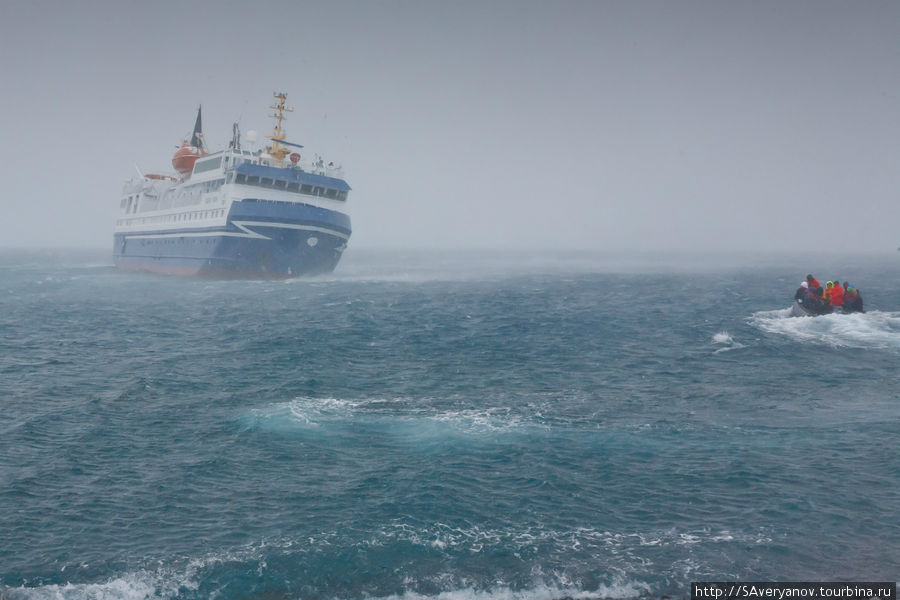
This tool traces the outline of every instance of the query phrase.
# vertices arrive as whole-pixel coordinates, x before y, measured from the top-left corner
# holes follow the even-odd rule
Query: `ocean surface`
[[[593,254],[350,251],[332,276],[290,281],[216,281],[116,272],[107,251],[0,251],[0,598],[124,599],[524,600],[686,597],[697,580],[898,580],[900,568],[900,253],[849,257],[666,257]],[[787,310],[805,273],[854,282],[862,291],[868,313],[792,319]]]

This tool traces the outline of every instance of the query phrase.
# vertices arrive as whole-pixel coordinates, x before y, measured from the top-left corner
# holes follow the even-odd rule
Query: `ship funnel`
[[[192,146],[199,148],[205,151],[205,146],[203,142],[202,125],[202,121],[201,116],[202,106],[198,107],[198,111],[192,136],[190,142]]]

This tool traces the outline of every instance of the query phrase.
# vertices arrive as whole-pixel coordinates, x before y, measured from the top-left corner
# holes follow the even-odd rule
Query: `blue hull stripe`
[[[285,223],[253,221],[234,221],[231,223],[241,230],[239,231],[225,229],[187,230],[170,231],[160,233],[124,234],[129,239],[147,239],[189,237],[215,237],[219,236],[230,237],[243,237],[265,239],[271,238],[259,233],[249,227],[264,227],[300,230],[323,233],[344,239],[349,239],[349,234],[322,227],[306,225]]]

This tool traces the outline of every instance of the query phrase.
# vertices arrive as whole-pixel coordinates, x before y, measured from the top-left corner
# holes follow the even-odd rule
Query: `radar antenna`
[[[240,141],[240,132],[238,124],[236,121],[233,125],[233,138],[229,145],[233,149],[239,151],[241,150]]]
[[[276,119],[276,123],[273,135],[269,137],[273,142],[273,146],[267,149],[269,154],[283,167],[284,158],[292,151],[288,148],[283,147],[278,143],[286,138],[282,128],[282,122],[288,118],[284,116],[284,112],[293,112],[293,109],[285,106],[287,94],[283,92],[272,94],[279,102],[269,107],[276,112],[269,116]]]

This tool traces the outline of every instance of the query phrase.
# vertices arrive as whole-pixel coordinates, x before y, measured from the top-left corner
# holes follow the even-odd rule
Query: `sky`
[[[0,0],[0,209],[3,213],[0,246],[109,247],[123,183],[136,172],[171,172],[171,155],[190,130],[201,103],[207,142],[215,150],[230,141],[232,123],[268,135],[273,91],[288,93],[287,137],[341,165],[351,187],[352,247],[566,249],[715,252],[770,251],[889,252],[900,246],[900,5],[893,1],[590,1],[420,0],[67,2]]]

